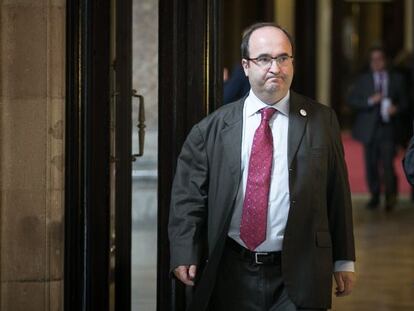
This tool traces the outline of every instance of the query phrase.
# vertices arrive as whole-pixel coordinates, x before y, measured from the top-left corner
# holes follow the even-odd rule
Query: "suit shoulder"
[[[353,79],[351,80],[353,81],[352,84],[353,85],[356,87],[361,87],[361,84],[364,85],[370,82],[373,78],[373,73],[370,71],[365,71],[363,72],[358,73],[360,74],[355,75]]]
[[[296,104],[296,109],[301,107],[308,111],[309,120],[314,124],[318,124],[318,126],[328,126],[337,120],[336,113],[332,108],[306,96],[295,93],[294,99],[299,105]]]
[[[333,110],[332,108],[317,101],[309,97],[296,93],[294,93],[295,99],[298,100],[304,105],[310,109],[316,112],[326,113],[331,114]]]
[[[229,119],[237,118],[242,116],[243,105],[245,97],[234,102],[226,104],[218,108],[205,117],[197,124],[200,128],[204,128],[209,127],[213,124],[222,123],[225,119]]]
[[[404,78],[403,74],[397,71],[393,70],[394,71],[390,71],[390,79],[400,81],[404,80]]]

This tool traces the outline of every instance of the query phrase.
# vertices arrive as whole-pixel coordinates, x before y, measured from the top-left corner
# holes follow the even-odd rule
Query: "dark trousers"
[[[378,126],[371,142],[364,145],[366,173],[366,178],[372,198],[378,199],[381,191],[381,180],[383,180],[387,203],[392,203],[395,199],[397,192],[397,179],[394,166],[394,160],[396,152],[396,145],[394,141],[392,126],[387,124],[383,124]]]
[[[272,264],[259,265],[241,258],[237,252],[230,248],[226,247],[219,268],[215,288],[212,295],[209,310],[215,311],[299,311],[289,298],[284,286],[281,274],[281,269],[280,262]],[[299,309],[304,311],[306,309]]]

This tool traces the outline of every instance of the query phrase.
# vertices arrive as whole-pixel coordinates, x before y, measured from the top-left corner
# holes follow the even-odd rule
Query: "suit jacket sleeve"
[[[184,265],[199,264],[204,242],[205,232],[204,227],[206,222],[207,212],[208,165],[204,139],[198,126],[196,124],[190,132],[183,146],[177,162],[177,167],[172,189],[169,224],[170,254],[170,266],[171,270],[180,265]]]
[[[352,206],[348,179],[347,170],[344,158],[344,152],[340,134],[339,125],[335,113],[331,110],[331,133],[332,147],[329,168],[329,186],[327,194],[328,196],[328,213],[333,249],[333,261],[346,260],[355,261],[355,253],[353,229]]]
[[[396,89],[395,93],[395,97],[393,99],[393,104],[398,107],[397,108],[397,112],[400,114],[406,113],[409,107],[408,101],[408,97],[407,92],[405,80],[404,80],[402,75],[394,73],[393,77],[395,82],[392,84],[394,84]]]
[[[368,99],[371,95],[372,90],[369,86],[369,79],[368,75],[364,75],[357,79],[357,80],[352,86],[349,93],[347,100],[348,104],[354,109],[358,111],[359,110],[370,110],[375,109],[375,105],[371,105],[368,103]]]
[[[409,183],[414,186],[414,137],[413,135],[410,142],[403,160],[403,166],[406,177]]]

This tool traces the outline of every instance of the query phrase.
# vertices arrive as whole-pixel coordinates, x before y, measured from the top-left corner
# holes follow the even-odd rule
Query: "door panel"
[[[220,24],[221,0],[159,0],[159,7],[159,125],[158,198],[158,262],[157,311],[178,311],[185,310],[186,300],[186,294],[183,286],[170,277],[169,260],[168,223],[171,186],[175,169],[177,157],[186,136],[193,125],[221,104],[222,71],[220,53]]]
[[[65,259],[64,310],[100,310],[105,311],[109,309],[108,296],[109,210],[109,142],[110,138],[109,129],[109,71],[110,0],[67,1],[66,80],[65,181]]]
[[[169,272],[169,253],[167,229],[170,190],[175,161],[184,138],[191,126],[220,103],[219,89],[221,75],[216,50],[218,46],[217,0],[160,1],[157,5],[152,1],[112,0],[114,10],[112,38],[112,104],[111,117],[112,135],[111,214],[114,218],[111,222],[111,257],[112,269],[109,274],[113,277],[111,306],[116,310],[184,310],[185,300],[183,287],[170,279]],[[133,90],[144,97],[146,118],[144,154],[131,163],[133,153],[137,153],[138,135],[135,127],[138,110],[136,99],[131,102]]]

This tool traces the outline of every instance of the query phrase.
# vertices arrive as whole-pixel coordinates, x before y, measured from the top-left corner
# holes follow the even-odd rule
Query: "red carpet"
[[[368,193],[367,186],[365,180],[365,166],[363,158],[363,149],[362,145],[358,142],[352,139],[351,134],[343,132],[342,139],[344,147],[345,153],[345,158],[347,165],[349,177],[350,185],[352,193]],[[404,154],[404,150],[399,150],[397,157],[395,160],[395,166],[397,173],[399,194],[409,194],[411,186],[407,182],[403,171],[401,162]]]

